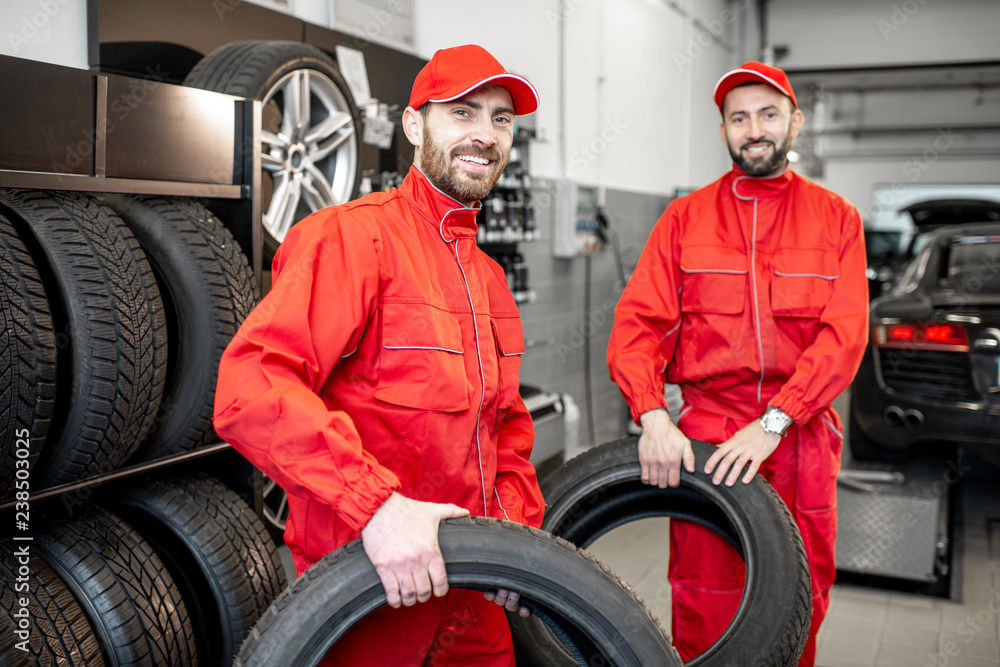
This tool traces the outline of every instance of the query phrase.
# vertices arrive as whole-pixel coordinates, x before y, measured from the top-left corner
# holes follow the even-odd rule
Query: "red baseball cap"
[[[437,51],[417,75],[412,88],[409,106],[416,109],[428,102],[438,103],[456,100],[485,84],[492,83],[502,86],[511,94],[516,115],[533,113],[538,107],[538,95],[536,89],[523,77],[508,73],[500,63],[483,47],[476,45],[465,45]]]
[[[733,88],[744,83],[754,82],[768,84],[792,100],[793,107],[797,108],[797,103],[794,93],[787,76],[783,70],[757,61],[748,61],[738,68],[727,73],[720,78],[715,87],[714,98],[717,105],[721,111],[726,96]]]

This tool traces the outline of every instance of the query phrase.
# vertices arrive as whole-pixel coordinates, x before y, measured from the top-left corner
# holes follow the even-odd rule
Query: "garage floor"
[[[817,666],[824,667],[981,667],[1000,665],[1000,489],[994,480],[966,480],[959,490],[960,524],[957,528],[952,600],[838,584],[832,590],[830,611],[820,631]],[[649,555],[667,553],[667,519],[647,519],[617,528],[593,544],[590,550],[634,587],[667,628],[670,620],[670,591],[663,560]]]

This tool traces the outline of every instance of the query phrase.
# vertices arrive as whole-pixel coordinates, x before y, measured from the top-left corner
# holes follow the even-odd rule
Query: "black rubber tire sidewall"
[[[154,548],[170,571],[184,598],[198,636],[199,665],[231,665],[240,645],[259,618],[287,585],[285,572],[276,548],[263,524],[237,494],[207,474],[191,471],[148,478],[114,490],[106,500],[116,511],[133,525]]]
[[[131,455],[153,424],[163,390],[167,356],[166,327],[162,301],[146,257],[126,225],[112,211],[87,194],[63,192],[0,190],[0,209],[14,222],[31,252],[48,294],[56,334],[57,356],[56,403],[51,428],[31,483],[35,489],[113,470]]]
[[[696,461],[696,473],[689,473],[682,469],[681,487],[661,489],[641,484],[636,436],[592,449],[571,460],[542,481],[541,487],[547,506],[543,528],[560,537],[572,532],[573,521],[586,521],[588,513],[597,512],[618,494],[635,493],[647,499],[641,504],[649,505],[650,494],[660,497],[670,506],[674,497],[684,498],[680,512],[667,512],[628,504],[616,521],[623,523],[648,516],[677,516],[702,523],[697,511],[688,511],[690,494],[697,493],[712,505],[723,509],[735,537],[742,542],[748,564],[747,588],[742,606],[724,635],[704,653],[686,664],[700,667],[795,665],[807,641],[811,615],[811,594],[809,570],[802,539],[787,508],[770,485],[758,476],[749,484],[738,483],[731,487],[712,484],[711,477],[701,472],[715,446],[692,440]],[[577,540],[584,547],[605,531],[599,525]],[[714,517],[708,523],[721,523]]]
[[[56,350],[52,319],[45,290],[33,259],[9,220],[0,215],[0,326],[0,498],[13,493],[17,474],[24,483],[41,451],[48,431],[54,410],[56,370]]]
[[[522,525],[475,517],[443,521],[438,534],[451,588],[502,588],[531,592],[523,595],[569,616],[607,655],[608,663],[624,667],[681,664],[660,624],[622,582],[592,557],[564,541]],[[366,614],[386,604],[384,591],[359,539],[320,560],[291,585],[267,612],[244,645],[234,665],[245,667],[281,667],[314,665],[337,639]]]
[[[18,665],[104,667],[104,662],[97,639],[81,607],[58,575],[33,552],[30,542],[5,539],[0,541],[0,579],[4,584],[0,593],[0,664],[11,667]],[[22,651],[18,646],[23,639],[13,633],[21,619],[13,616],[21,613],[20,598],[28,599],[28,641],[29,651]],[[26,565],[22,550],[26,550],[29,554]]]
[[[124,220],[146,254],[162,296],[168,325],[168,364],[164,391],[154,425],[133,457],[135,461],[154,459],[206,445],[218,439],[212,427],[212,413],[219,362],[228,343],[258,300],[257,289],[249,263],[232,236],[219,220],[201,204],[189,199],[119,195],[101,195],[101,199]]]
[[[106,663],[112,665],[167,664],[182,667],[196,664],[194,633],[186,607],[171,576],[151,546],[127,523],[115,514],[94,503],[86,502],[73,507],[73,516],[47,517],[45,524],[35,532],[33,546],[44,561],[57,572],[83,608],[101,644]]]

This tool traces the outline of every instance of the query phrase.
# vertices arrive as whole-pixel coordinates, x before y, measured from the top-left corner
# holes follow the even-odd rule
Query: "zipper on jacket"
[[[756,274],[756,239],[757,207],[758,201],[757,197],[743,197],[738,194],[736,186],[739,181],[750,177],[742,176],[736,178],[732,185],[732,190],[735,197],[741,201],[753,201],[753,212],[750,245],[751,258],[750,273],[754,304],[755,329],[760,365],[760,375],[757,390],[757,404],[760,406],[762,386],[765,368],[762,344]]]
[[[480,345],[480,339],[474,303],[466,274],[460,258],[458,246],[458,238],[449,240],[444,236],[443,229],[444,222],[451,213],[459,209],[454,209],[445,213],[439,225],[439,233],[444,241],[453,245],[456,261],[461,273],[472,313],[474,332],[481,386],[481,391],[475,427],[476,442],[483,502],[483,511],[484,517],[488,512],[487,497],[485,489],[485,475],[483,470],[480,434],[480,423],[485,396],[485,377],[483,369]]]

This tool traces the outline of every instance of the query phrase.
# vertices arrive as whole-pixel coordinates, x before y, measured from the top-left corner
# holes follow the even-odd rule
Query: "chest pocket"
[[[691,246],[682,249],[680,266],[682,274],[681,311],[686,312],[728,314],[737,314],[742,312],[745,306],[747,284],[748,264],[747,257],[741,251],[719,246]]]
[[[839,265],[836,254],[832,251],[787,249],[777,253],[774,258],[774,276],[771,286],[771,309],[776,316],[809,318],[818,317],[832,296],[835,281],[839,276]]]
[[[434,411],[455,412],[467,409],[470,405],[468,380],[465,369],[461,327],[456,317],[450,313],[425,304],[383,304],[381,327],[381,347],[378,368],[378,384],[373,395],[379,400],[396,405]]]
[[[525,350],[522,328],[518,317],[491,317],[491,326],[497,349],[499,373],[499,401],[498,406],[500,410],[510,409],[514,406],[519,395],[519,373],[521,358]]]

